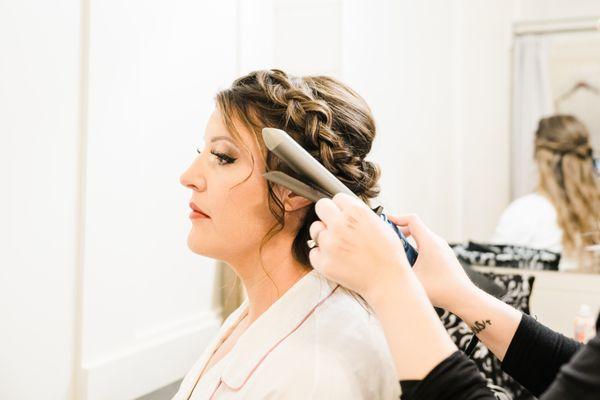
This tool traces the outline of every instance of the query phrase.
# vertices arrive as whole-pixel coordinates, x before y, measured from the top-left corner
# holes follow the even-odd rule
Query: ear
[[[284,206],[285,212],[293,212],[300,209],[304,208],[312,204],[313,202],[305,198],[294,193],[287,188],[283,188],[282,193],[281,199]]]

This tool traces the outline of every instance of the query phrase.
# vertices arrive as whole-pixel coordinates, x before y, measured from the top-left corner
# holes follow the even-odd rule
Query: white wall
[[[241,14],[243,37],[250,37],[243,47],[242,65],[264,67],[269,65],[259,60],[272,60],[274,65],[296,74],[329,74],[339,77],[363,95],[372,108],[378,125],[378,134],[370,157],[383,167],[381,200],[391,212],[416,212],[449,240],[462,240],[466,238],[488,239],[501,212],[508,202],[508,152],[510,31],[514,9],[513,1],[493,1],[483,5],[477,2],[432,0],[420,2],[339,0],[315,1],[288,0],[277,2],[262,0],[252,11]],[[275,40],[257,45],[253,35],[256,25],[264,32],[272,32]],[[311,24],[310,34],[299,28]]]
[[[459,220],[463,224],[460,239],[489,240],[501,213],[509,203],[510,195],[510,115],[512,24],[514,16],[514,5],[517,1],[496,0],[483,2],[471,0],[465,0],[460,41],[462,48],[460,60],[460,82],[457,89],[462,93],[460,116],[461,121],[456,129],[459,133],[462,150],[458,154],[462,160],[460,176],[462,181],[461,190],[463,200]]]
[[[194,362],[219,324],[217,309],[213,309],[214,262],[191,253],[186,247],[186,237],[190,227],[187,217],[191,193],[179,184],[179,176],[193,159],[204,132],[204,126],[213,108],[214,94],[237,76],[237,30],[235,25],[236,1],[203,3],[192,0],[171,1],[92,1],[90,11],[89,66],[86,134],[85,247],[82,302],[82,386],[79,390],[82,399],[123,399],[136,397],[180,378]]]
[[[350,1],[347,9],[344,78],[364,96],[372,107],[378,126],[378,135],[371,158],[382,166],[381,200],[390,212],[417,212],[437,230],[446,236],[456,234],[460,228],[456,213],[460,202],[455,184],[459,178],[459,163],[454,152],[457,148],[455,125],[460,96],[456,86],[458,46],[454,32],[460,27],[455,17],[463,11],[456,9],[456,4],[444,1],[410,2],[381,1],[372,3]]]
[[[0,399],[131,399],[182,377],[220,324],[212,300],[214,267],[212,261],[192,255],[186,246],[189,191],[179,185],[179,175],[196,155],[215,92],[238,75],[236,2],[157,1],[129,2],[107,1],[61,2],[2,2],[0,6],[0,153],[0,312],[1,316]]]
[[[76,217],[78,210],[78,143],[80,15],[79,2],[74,0],[44,2],[23,0],[16,2],[0,1],[0,141],[0,399],[68,399],[73,378],[75,287],[77,241],[76,234]]]

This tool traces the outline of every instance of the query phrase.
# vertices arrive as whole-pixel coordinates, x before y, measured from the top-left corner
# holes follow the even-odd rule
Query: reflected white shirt
[[[354,298],[315,271],[311,271],[301,279],[256,320],[250,325],[227,355],[207,371],[197,383],[198,377],[221,341],[245,314],[248,308],[247,301],[227,318],[216,337],[185,377],[174,400],[194,399],[337,399],[399,399],[400,391],[392,358],[379,322]]]
[[[561,253],[563,249],[562,243],[563,231],[558,225],[556,209],[549,199],[537,193],[533,193],[519,198],[511,203],[503,213],[500,219],[492,238],[492,243],[515,245],[548,250]],[[571,270],[577,267],[576,261],[563,255],[559,266],[559,270]]]

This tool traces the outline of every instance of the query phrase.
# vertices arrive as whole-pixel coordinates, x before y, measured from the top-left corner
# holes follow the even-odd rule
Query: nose
[[[191,164],[188,168],[180,177],[180,182],[182,185],[195,191],[201,191],[205,190],[206,186],[206,180],[202,173],[200,166],[199,158]]]

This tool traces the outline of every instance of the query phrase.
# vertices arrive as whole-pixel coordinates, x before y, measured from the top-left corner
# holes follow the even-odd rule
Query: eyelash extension
[[[210,153],[218,158],[218,159],[226,164],[230,164],[235,162],[238,159],[223,153],[217,152],[213,150]],[[200,154],[203,152],[198,148],[197,150],[196,148],[197,153]]]
[[[220,161],[224,161],[226,164],[230,164],[236,161],[236,158],[234,158],[226,154],[217,152],[215,151],[211,151],[211,154],[215,155]]]

